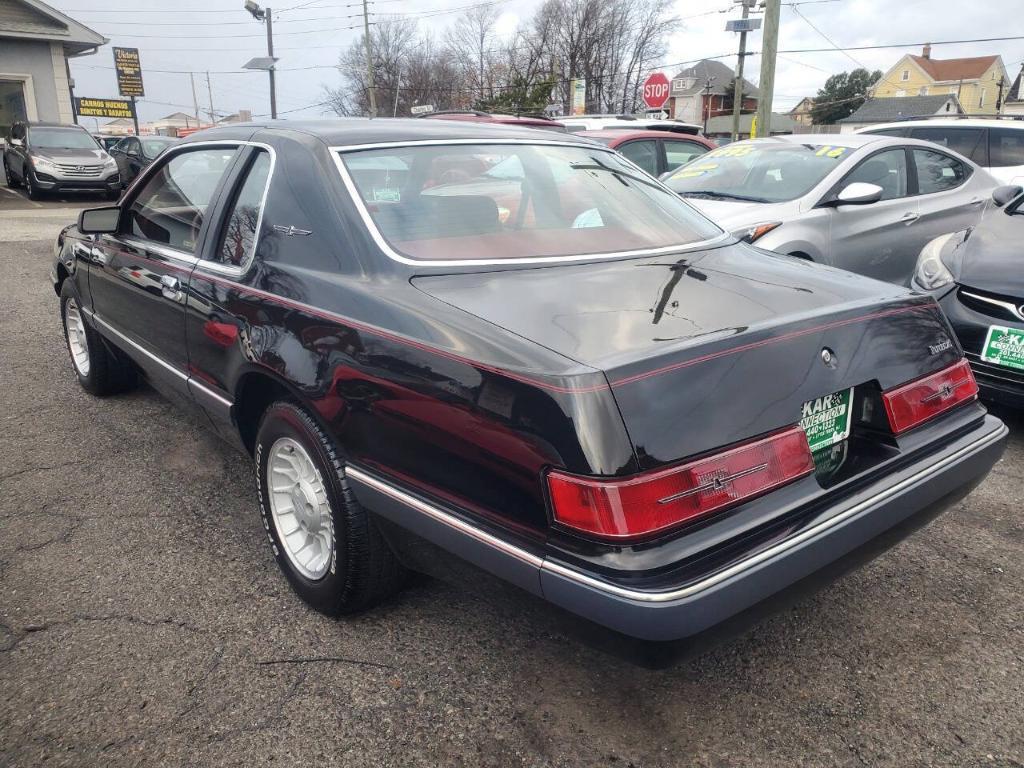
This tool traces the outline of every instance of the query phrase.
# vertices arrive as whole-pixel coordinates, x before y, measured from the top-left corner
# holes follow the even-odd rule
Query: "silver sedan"
[[[908,284],[917,258],[926,243],[944,233],[968,228],[979,220],[998,182],[975,163],[954,152],[925,141],[884,136],[801,134],[743,141],[718,148],[663,176],[664,182],[722,227],[762,248],[809,259],[888,281]]]

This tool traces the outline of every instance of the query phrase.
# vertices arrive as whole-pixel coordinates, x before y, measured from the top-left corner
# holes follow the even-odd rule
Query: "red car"
[[[438,119],[511,125],[548,130],[559,132],[567,132],[566,127],[561,123],[546,117],[537,114],[523,115],[516,115],[496,113],[490,113],[473,110],[446,110],[424,114],[419,117],[427,119]]]
[[[717,147],[714,143],[700,136],[673,133],[657,130],[603,129],[578,132],[576,135],[598,141],[616,150],[642,169],[654,177],[658,177]]]

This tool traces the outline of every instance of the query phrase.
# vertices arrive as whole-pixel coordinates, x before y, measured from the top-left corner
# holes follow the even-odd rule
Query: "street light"
[[[252,69],[266,69],[269,75],[271,115],[272,119],[277,119],[276,92],[275,74],[274,63],[278,60],[274,57],[272,31],[272,9],[268,7],[264,9],[252,0],[245,0],[244,9],[250,13],[256,20],[265,22],[267,33],[267,58],[253,59],[243,68]],[[254,65],[258,62],[266,65],[262,66]]]

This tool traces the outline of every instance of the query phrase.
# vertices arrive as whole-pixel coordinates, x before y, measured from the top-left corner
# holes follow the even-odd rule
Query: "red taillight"
[[[968,362],[963,360],[942,370],[883,393],[883,400],[893,433],[899,434],[913,428],[959,404],[977,398],[978,387]]]
[[[803,428],[794,427],[769,437],[699,460],[623,480],[609,480],[576,476],[557,471],[549,472],[548,483],[555,521],[567,527],[599,537],[622,539],[645,536],[712,513],[759,495],[812,472],[814,465]]]

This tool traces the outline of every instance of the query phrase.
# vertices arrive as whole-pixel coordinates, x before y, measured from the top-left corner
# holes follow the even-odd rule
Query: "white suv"
[[[967,157],[990,172],[1002,184],[1024,185],[1024,119],[973,119],[969,117],[913,120],[877,125],[856,131],[863,133],[915,138],[942,145]]]

